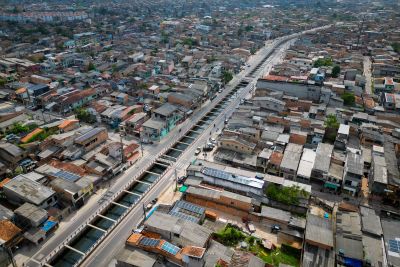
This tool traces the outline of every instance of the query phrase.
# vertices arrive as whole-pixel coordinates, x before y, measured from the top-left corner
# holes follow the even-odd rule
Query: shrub
[[[270,184],[266,189],[266,193],[267,197],[273,200],[283,203],[287,205],[295,205],[299,204],[299,197],[308,197],[308,193],[303,189],[299,189],[301,188],[297,186],[285,187],[279,187],[274,184]]]
[[[215,233],[215,236],[218,241],[227,246],[236,246],[239,242],[244,240],[246,236],[239,230],[232,226],[228,224],[224,229],[219,232]]]

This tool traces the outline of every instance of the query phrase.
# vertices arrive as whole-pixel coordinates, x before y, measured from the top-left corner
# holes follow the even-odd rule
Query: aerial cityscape
[[[0,12],[0,267],[76,267],[335,267],[400,267],[400,0],[115,0],[1,0]]]

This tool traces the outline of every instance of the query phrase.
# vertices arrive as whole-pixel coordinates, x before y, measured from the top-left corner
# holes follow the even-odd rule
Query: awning
[[[337,185],[326,182],[325,182],[324,186],[325,188],[329,188],[337,190],[338,188],[338,186]]]

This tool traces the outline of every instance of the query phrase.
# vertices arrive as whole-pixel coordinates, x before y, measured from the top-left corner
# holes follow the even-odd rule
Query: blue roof
[[[51,229],[57,225],[57,224],[58,223],[53,221],[47,220],[43,225],[41,229],[45,231],[46,232],[50,231]]]

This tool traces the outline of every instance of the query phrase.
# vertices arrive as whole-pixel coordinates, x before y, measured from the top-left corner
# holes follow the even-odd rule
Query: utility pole
[[[140,129],[142,128],[139,128],[139,138],[141,150],[141,155],[143,158],[143,153],[144,151],[143,146],[143,142],[141,134],[141,130]]]
[[[175,181],[175,191],[179,190],[178,189],[178,182],[177,171],[175,167],[174,171]]]
[[[120,137],[121,151],[121,164],[123,164],[125,162],[124,157],[124,152],[122,138],[122,133],[120,133]]]
[[[146,219],[146,210],[145,205],[143,202],[142,204],[144,215],[144,219]]]

